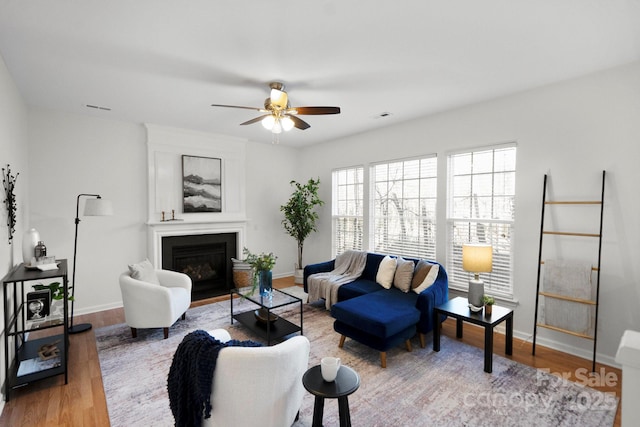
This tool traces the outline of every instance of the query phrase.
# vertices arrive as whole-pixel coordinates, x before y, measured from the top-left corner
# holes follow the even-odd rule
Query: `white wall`
[[[516,334],[527,339],[533,331],[543,175],[550,174],[550,195],[557,199],[571,198],[575,200],[599,198],[601,171],[608,170],[604,220],[598,348],[599,360],[611,364],[624,329],[640,329],[640,269],[636,260],[640,258],[640,222],[637,218],[640,206],[637,187],[640,177],[637,165],[640,151],[640,62],[627,66],[436,115],[371,132],[311,147],[303,151],[301,165],[309,176],[319,176],[325,184],[321,189],[323,200],[331,201],[331,170],[335,168],[433,153],[438,154],[440,177],[446,177],[446,156],[450,151],[513,141],[518,143],[514,291],[519,304],[516,309],[515,322]],[[331,252],[331,209],[327,206],[322,211],[319,231],[306,247],[308,264],[329,259]],[[543,331],[538,335],[538,342],[576,353],[591,359],[592,342]],[[446,264],[446,181],[441,178],[438,188],[438,212],[437,259]],[[571,221],[581,221],[583,211],[574,211],[568,214]],[[579,245],[569,241],[572,250]],[[554,216],[553,222],[562,219]],[[568,258],[575,254],[565,253]]]
[[[9,244],[9,231],[7,225],[7,212],[3,203],[0,209],[0,276],[4,277],[14,264],[22,261],[22,236],[28,225],[29,210],[28,189],[29,178],[28,167],[27,118],[27,109],[5,65],[4,61],[0,55],[0,110],[0,167],[6,169],[9,163],[12,175],[19,174],[16,179],[16,187],[14,192],[17,204],[15,233],[13,243]],[[4,344],[0,349],[0,384],[4,384],[5,379],[4,354]],[[4,314],[0,319],[0,338],[4,343]],[[0,413],[4,404],[4,396],[0,396]],[[0,199],[4,201],[6,197],[3,185]],[[1,295],[4,289],[0,289]]]
[[[146,165],[146,134],[142,125],[48,111],[34,108],[29,114],[29,127],[31,184],[29,193],[31,205],[31,225],[37,229],[46,245],[48,254],[68,259],[70,274],[72,270],[77,196],[82,193],[99,194],[113,203],[114,217],[82,217],[85,198],[81,198],[76,277],[75,314],[109,308],[119,305],[121,298],[118,280],[118,274],[126,269],[127,264],[146,257],[147,180]]]
[[[274,276],[279,277],[286,275],[293,275],[294,265],[296,260],[297,242],[284,231],[281,221],[284,217],[280,210],[280,206],[286,204],[293,190],[289,183],[292,179],[297,179],[296,175],[299,168],[299,150],[284,146],[250,142],[247,147],[247,210],[249,220],[247,230],[247,246],[253,253],[272,252],[278,257],[274,271]]]

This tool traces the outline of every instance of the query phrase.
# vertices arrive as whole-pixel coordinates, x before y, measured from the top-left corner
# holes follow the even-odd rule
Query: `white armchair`
[[[203,427],[249,426],[276,427],[291,426],[296,419],[303,400],[304,391],[302,377],[308,367],[310,344],[305,336],[296,336],[271,347],[226,347],[220,351],[214,373],[211,401],[212,407],[211,417],[203,420]],[[218,329],[208,332],[223,343],[231,338],[225,329]]]
[[[137,328],[164,328],[164,339],[168,338],[169,329],[179,317],[185,318],[185,314],[191,303],[191,293],[192,283],[190,278],[185,274],[167,270],[155,270],[159,284],[134,279],[128,271],[120,275],[119,280],[122,295],[126,324],[131,327],[132,337],[137,338]]]

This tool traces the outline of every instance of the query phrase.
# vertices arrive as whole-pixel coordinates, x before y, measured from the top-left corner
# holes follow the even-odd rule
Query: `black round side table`
[[[308,391],[315,396],[313,419],[312,427],[322,427],[322,422],[325,398],[338,398],[340,427],[351,427],[350,413],[349,411],[348,396],[357,390],[360,384],[360,377],[354,370],[346,366],[341,366],[334,382],[326,382],[322,377],[320,364],[307,370],[302,379],[304,387]]]

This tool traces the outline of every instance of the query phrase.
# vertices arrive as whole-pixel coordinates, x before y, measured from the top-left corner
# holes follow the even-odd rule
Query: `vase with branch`
[[[270,298],[272,295],[272,270],[275,266],[277,257],[272,252],[256,254],[252,253],[246,248],[243,248],[244,262],[250,265],[253,272],[252,288],[249,294],[252,295],[259,286],[260,296]]]

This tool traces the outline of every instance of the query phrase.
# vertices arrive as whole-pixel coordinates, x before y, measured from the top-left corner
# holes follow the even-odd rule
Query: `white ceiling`
[[[159,124],[234,136],[255,141],[271,142],[271,135],[259,125],[238,126],[260,113],[245,110],[210,107],[212,103],[261,107],[268,94],[268,81],[284,81],[292,106],[341,106],[341,115],[302,117],[312,126],[304,132],[296,129],[280,136],[280,144],[298,146],[329,140],[640,60],[640,0],[404,0],[388,1],[304,0],[245,0],[225,1],[203,0],[0,0],[0,53],[28,105],[121,120]],[[86,108],[87,104],[112,108],[108,111]],[[383,111],[393,113],[387,118],[378,118]]]

